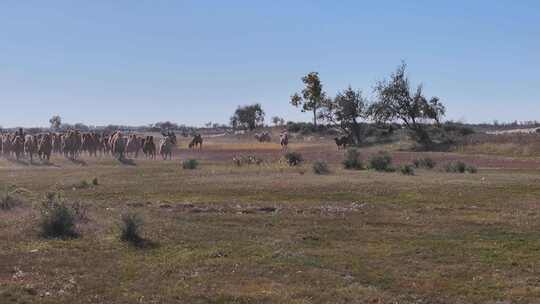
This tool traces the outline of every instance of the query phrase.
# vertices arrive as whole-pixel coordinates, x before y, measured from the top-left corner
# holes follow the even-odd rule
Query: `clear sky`
[[[0,126],[47,125],[52,114],[60,114],[68,123],[142,125],[166,120],[198,126],[209,121],[226,123],[237,105],[261,102],[269,117],[279,115],[288,120],[309,120],[311,115],[301,113],[288,104],[290,94],[301,89],[300,77],[311,71],[318,71],[328,93],[332,95],[350,85],[371,96],[374,83],[389,75],[403,59],[408,63],[411,81],[423,83],[426,94],[439,96],[447,106],[449,119],[477,122],[524,120],[540,120],[540,0],[458,1],[233,1],[168,1],[150,0],[36,1],[5,0],[0,2]]]

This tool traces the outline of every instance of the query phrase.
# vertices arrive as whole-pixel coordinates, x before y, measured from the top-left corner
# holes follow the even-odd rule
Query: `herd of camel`
[[[82,132],[75,129],[60,133],[51,132],[38,134],[25,134],[21,128],[17,132],[0,134],[0,156],[17,159],[26,158],[33,162],[35,156],[43,161],[49,161],[53,153],[72,159],[77,159],[82,153],[95,157],[99,155],[111,155],[120,160],[130,157],[138,157],[141,151],[147,159],[156,159],[158,153],[164,160],[172,159],[173,150],[177,143],[176,133],[169,131],[163,132],[158,145],[153,135],[141,136],[134,134],[125,134],[117,130],[111,134],[91,132]],[[202,150],[203,138],[201,134],[195,133],[187,148]],[[288,132],[284,129],[280,134],[280,144],[283,151],[287,151],[289,140]],[[334,138],[338,149],[345,148],[350,141],[349,137],[343,136]],[[260,142],[271,142],[271,136],[269,132],[265,131],[261,133],[256,133],[254,137]]]
[[[17,132],[13,133],[0,134],[0,153],[6,158],[14,158],[18,160],[24,157],[32,162],[36,156],[43,161],[49,161],[52,154],[55,153],[73,159],[77,159],[81,154],[85,153],[90,156],[107,155],[111,155],[120,160],[133,156],[137,158],[142,150],[147,159],[155,159],[158,153],[164,160],[172,158],[173,149],[177,143],[176,135],[172,132],[162,132],[163,137],[159,140],[159,144],[155,141],[154,136],[139,136],[135,134],[124,134],[120,131],[116,131],[111,134],[99,134],[95,132],[82,132],[75,130],[71,130],[61,133],[56,133],[26,134],[21,128]],[[202,149],[203,139],[200,134],[195,134],[189,144],[190,149]]]

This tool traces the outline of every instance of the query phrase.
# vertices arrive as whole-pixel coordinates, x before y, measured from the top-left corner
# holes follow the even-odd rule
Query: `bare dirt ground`
[[[107,157],[97,159],[84,157],[75,162],[56,156],[48,166],[0,159],[0,189],[9,185],[22,202],[13,209],[0,211],[0,303],[536,303],[540,296],[540,159],[451,153],[419,153],[399,151],[393,146],[379,146],[361,149],[364,159],[382,149],[391,150],[396,165],[429,155],[440,164],[433,170],[417,170],[415,176],[360,170],[344,170],[340,164],[344,154],[328,139],[315,138],[292,144],[288,150],[300,152],[307,161],[302,167],[291,168],[278,161],[282,153],[276,143],[256,143],[248,139],[225,136],[208,139],[202,151],[188,151],[184,138],[172,161],[137,159],[127,165]],[[67,202],[79,202],[88,207],[88,219],[76,224],[81,237],[67,240],[44,239],[39,235],[40,205],[48,191],[60,192]],[[136,248],[119,240],[119,218],[128,211],[142,215],[145,222],[143,235],[153,246]],[[478,174],[455,174],[443,172],[440,167],[448,160],[461,160],[479,167]],[[239,154],[259,156],[265,160],[264,164],[238,167],[232,164],[232,157]],[[311,170],[311,162],[318,159],[327,160],[331,171],[329,175],[316,175]],[[189,158],[199,159],[200,167],[195,170],[182,170],[181,161]],[[79,186],[95,178],[99,185]]]

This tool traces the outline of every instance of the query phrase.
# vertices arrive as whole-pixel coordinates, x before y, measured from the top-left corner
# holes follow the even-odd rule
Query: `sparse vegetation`
[[[296,152],[289,152],[285,154],[284,157],[286,161],[289,166],[297,166],[299,165],[304,161],[303,157],[300,153]]]
[[[315,161],[312,166],[313,171],[315,174],[322,175],[329,174],[330,172],[330,170],[327,163],[324,161],[318,160],[320,161]]]
[[[377,154],[373,155],[369,158],[369,168],[378,171],[391,172],[395,170],[392,165],[392,158],[390,154],[388,152],[384,151],[379,151]]]
[[[87,180],[83,180],[78,183],[74,185],[73,184],[73,188],[80,189],[86,189],[91,187],[91,185]]]
[[[128,213],[121,216],[120,233],[120,239],[123,241],[128,242],[132,244],[137,246],[141,244],[143,240],[141,235],[144,222],[142,218],[139,214],[133,213]]]
[[[475,173],[477,172],[477,168],[475,166],[469,165],[461,161],[454,161],[446,164],[445,169],[446,172],[453,173]]]
[[[415,171],[413,165],[407,164],[400,166],[400,170],[401,174],[406,175],[415,175]]]
[[[71,238],[79,236],[75,230],[76,220],[75,215],[73,210],[67,206],[58,193],[50,192],[46,194],[46,198],[41,207],[41,220],[40,225],[41,231],[41,235],[46,238]]]
[[[423,157],[425,158],[419,158],[413,161],[413,163],[414,167],[419,168],[432,169],[436,166],[436,162],[432,159],[428,157]]]
[[[361,156],[357,149],[353,148],[349,148],[346,152],[345,155],[345,159],[343,160],[343,164],[345,169],[355,170],[359,170],[363,169],[363,165],[361,160]]]
[[[182,168],[188,170],[193,170],[198,168],[199,164],[200,163],[196,160],[194,159],[190,159],[182,162]]]
[[[0,210],[7,211],[12,209],[19,205],[20,205],[20,200],[16,198],[14,193],[10,187],[6,186],[3,191],[0,195]]]
[[[260,165],[264,163],[264,161],[262,158],[255,155],[238,155],[233,157],[233,164],[236,166],[240,167],[244,165]]]
[[[92,184],[93,186],[97,186],[99,185],[99,181],[97,177],[96,177],[92,179]]]

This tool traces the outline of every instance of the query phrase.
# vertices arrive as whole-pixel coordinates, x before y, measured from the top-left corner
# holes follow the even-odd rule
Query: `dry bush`
[[[361,156],[357,149],[353,148],[349,148],[345,154],[345,158],[343,162],[344,168],[347,169],[352,169],[359,170],[363,169],[363,165],[361,160]]]
[[[428,157],[424,157],[426,158],[420,158],[413,161],[413,165],[417,168],[433,169],[436,165],[436,162],[432,159]]]
[[[3,192],[0,196],[0,210],[4,211],[8,211],[22,204],[21,200],[17,197],[14,190],[10,187],[6,186]]]
[[[400,166],[400,170],[401,174],[406,175],[415,175],[415,171],[413,165],[408,164]]]
[[[63,201],[58,193],[54,192],[47,193],[45,201],[42,202],[40,227],[41,229],[41,235],[46,238],[73,238],[78,236],[78,234],[75,230],[76,220],[75,212]]]
[[[191,159],[183,161],[182,166],[183,169],[189,170],[193,170],[198,168],[199,164],[200,163],[196,160],[194,159]]]
[[[371,156],[369,160],[369,168],[378,171],[391,172],[396,170],[392,167],[392,159],[391,155],[387,152],[383,151],[381,151],[376,154]]]
[[[137,246],[139,245],[144,241],[141,235],[142,229],[144,223],[142,218],[139,214],[133,213],[129,213],[122,216],[121,220],[120,231],[120,240],[127,242]]]
[[[445,171],[451,173],[475,173],[477,172],[477,168],[475,166],[469,165],[461,161],[454,161],[456,162],[451,162],[447,163],[445,167]]]
[[[260,165],[264,163],[263,159],[254,155],[238,155],[233,157],[233,164],[239,167],[243,166],[244,165]]]
[[[325,161],[315,161],[312,166],[313,171],[315,174],[322,175],[329,174],[330,172],[328,165]]]
[[[284,157],[289,166],[295,166],[300,165],[303,161],[303,157],[300,153],[296,152],[289,152],[285,154]]]

